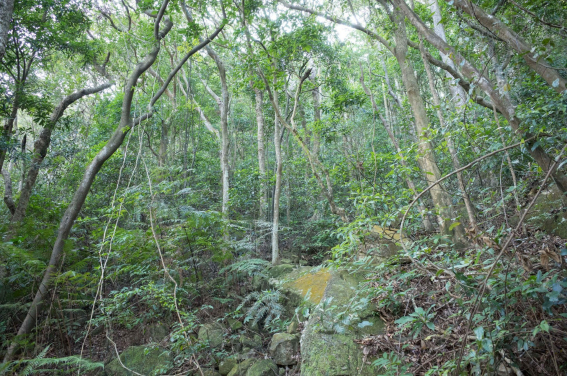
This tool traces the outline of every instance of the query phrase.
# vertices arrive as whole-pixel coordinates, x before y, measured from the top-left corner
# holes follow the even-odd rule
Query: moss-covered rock
[[[166,374],[173,366],[172,358],[168,351],[156,347],[152,348],[147,348],[144,346],[133,346],[128,348],[120,354],[120,359],[126,367],[134,371],[148,376]],[[113,359],[105,368],[105,374],[109,376],[131,376],[135,374],[127,370],[121,365],[119,359]]]
[[[276,333],[272,338],[269,349],[270,355],[274,360],[276,364],[281,365],[292,365],[297,363],[297,356],[296,356],[299,351],[299,336],[295,334],[281,333]]]
[[[248,370],[256,361],[255,359],[248,359],[234,366],[232,370],[229,372],[228,376],[246,376],[246,374]]]
[[[225,328],[219,323],[215,322],[215,323],[206,324],[202,325],[198,332],[198,337],[199,341],[206,343],[213,348],[219,348],[223,346],[224,340]]]
[[[221,376],[221,374],[214,369],[210,368],[203,368],[202,370],[203,374],[202,376]],[[198,371],[197,375],[201,376],[200,371],[199,373]]]
[[[373,310],[360,303],[357,294],[359,284],[363,278],[346,272],[332,271],[320,303],[315,309],[306,325],[301,338],[301,354],[302,358],[301,371],[302,376],[339,376],[348,375],[375,376],[375,370],[370,364],[363,361],[364,357],[362,351],[354,341],[367,335],[379,334],[383,329],[383,322],[373,315]],[[335,319],[348,307],[355,307],[354,313],[358,315],[361,322],[359,327],[354,321],[352,325],[341,325],[341,334],[337,333]]]
[[[245,348],[258,348],[262,347],[263,343],[262,338],[258,335],[256,334],[251,338],[247,336],[243,335],[240,336],[240,342],[244,349]]]
[[[277,366],[273,361],[268,359],[264,359],[252,365],[247,371],[246,376],[279,376],[279,370]]]
[[[279,278],[284,275],[291,273],[294,269],[292,265],[288,264],[279,264],[281,265],[276,265],[271,267],[268,272],[271,278]]]
[[[219,373],[223,376],[224,376],[228,375],[233,368],[237,365],[237,360],[234,358],[230,357],[221,361],[219,365]]]
[[[242,322],[238,320],[230,318],[228,318],[227,321],[228,324],[231,329],[231,330],[235,331],[241,329],[243,326]]]

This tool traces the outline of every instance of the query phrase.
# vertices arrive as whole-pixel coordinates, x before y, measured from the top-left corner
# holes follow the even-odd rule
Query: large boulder
[[[276,333],[273,337],[269,347],[270,355],[274,360],[276,364],[284,366],[296,364],[297,362],[297,355],[299,351],[299,336],[295,334],[281,333]]]
[[[258,348],[262,347],[263,343],[262,339],[263,338],[256,334],[251,338],[245,335],[241,335],[239,341],[243,348]]]
[[[120,355],[120,359],[125,366],[135,372],[148,376],[159,375],[167,373],[173,366],[172,357],[168,351],[156,347],[152,348],[147,348],[144,346],[132,346],[123,351]],[[123,367],[118,359],[113,359],[105,368],[105,373],[109,376],[133,376],[134,374]]]
[[[268,359],[265,359],[253,364],[247,371],[246,376],[279,376],[279,371],[278,367],[273,361]]]
[[[206,324],[202,325],[198,332],[198,337],[199,341],[206,343],[213,348],[221,348],[224,342],[225,328],[219,323],[215,322],[215,323]]]
[[[305,326],[300,343],[302,361],[301,366],[301,376],[340,376],[347,375],[374,376],[376,371],[365,358],[360,348],[354,341],[368,335],[375,335],[383,332],[384,323],[374,315],[373,310],[369,307],[364,308],[364,299],[357,298],[357,292],[360,279],[345,272],[332,271],[320,303],[315,308]],[[345,325],[339,320],[341,315],[346,316],[352,313],[358,315],[358,320],[352,320],[351,324]],[[357,307],[353,312],[343,312],[346,307]]]

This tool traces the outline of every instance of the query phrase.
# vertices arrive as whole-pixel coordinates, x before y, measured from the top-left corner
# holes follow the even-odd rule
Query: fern
[[[221,273],[228,272],[237,273],[241,273],[246,275],[250,277],[259,276],[267,279],[267,275],[263,272],[270,266],[269,262],[265,260],[252,258],[254,259],[244,259],[236,262],[220,270]]]
[[[253,302],[252,306],[249,309],[244,320],[245,323],[251,320],[253,324],[256,324],[263,319],[266,326],[270,324],[273,320],[278,319],[285,313],[285,307],[280,303],[285,297],[278,291],[267,290],[269,291],[255,291],[247,295],[237,309],[238,310],[242,309],[248,303]]]
[[[104,368],[104,364],[100,362],[92,362],[86,359],[83,359],[77,356],[73,356],[58,358],[44,358],[51,346],[47,346],[33,359],[17,361],[9,363],[0,368],[0,375],[6,374],[9,372],[15,372],[18,367],[26,366],[16,374],[23,376],[53,371],[52,369],[39,367],[58,366],[59,370],[63,366],[71,367],[67,370],[70,371],[80,370],[82,372],[92,371],[98,368]]]

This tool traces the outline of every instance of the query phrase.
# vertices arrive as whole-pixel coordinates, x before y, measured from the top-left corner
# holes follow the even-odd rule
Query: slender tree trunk
[[[272,264],[275,265],[279,264],[280,260],[279,245],[279,221],[281,188],[282,176],[281,134],[280,123],[276,114],[274,121],[274,138],[275,160],[276,165],[274,193],[273,200],[273,211],[272,234]],[[274,93],[274,102],[279,106],[277,93]],[[276,88],[276,78],[274,78],[273,87]]]
[[[158,153],[158,163],[159,167],[163,167],[167,160],[167,152],[169,144],[169,132],[170,128],[169,119],[166,121],[162,120],[160,131],[160,143]]]
[[[255,107],[257,126],[257,147],[259,168],[260,188],[260,204],[259,217],[261,221],[266,221],[267,219],[268,191],[266,181],[267,177],[265,156],[264,133],[263,96],[263,91],[255,87]]]
[[[432,145],[429,140],[430,136],[429,131],[429,122],[417,80],[412,62],[407,58],[408,42],[405,26],[404,17],[398,8],[394,8],[393,20],[396,22],[394,36],[396,44],[395,51],[395,56],[401,69],[402,79],[414,117],[414,122],[418,140],[418,148],[420,152],[420,156],[418,162],[425,175],[426,180],[431,184],[441,178],[441,173],[437,165],[434,154]],[[454,226],[455,216],[453,212],[451,197],[445,190],[443,185],[439,184],[433,187],[430,191],[431,196],[439,217],[439,223],[443,234],[451,236],[455,244],[463,245],[464,240],[464,230],[462,225]]]
[[[10,29],[10,25],[12,17],[14,4],[14,0],[0,0],[0,62],[4,56],[7,45],[8,35]]]
[[[3,177],[4,185],[4,201],[9,210],[11,214],[15,214],[16,208],[13,198],[13,192],[11,176],[12,163],[11,160],[8,164],[8,168],[4,168],[1,172]]]
[[[426,57],[423,45],[420,40],[420,49],[428,80],[429,87],[432,95],[433,103],[436,108],[436,112],[442,129],[446,127],[444,118],[441,107],[441,102],[434,83],[434,77]],[[457,172],[457,179],[469,220],[470,227],[476,230],[477,226],[473,207],[467,192],[463,176],[461,172]],[[456,152],[453,141],[449,133],[445,133],[445,137],[452,162],[454,170],[460,170],[461,165]]]

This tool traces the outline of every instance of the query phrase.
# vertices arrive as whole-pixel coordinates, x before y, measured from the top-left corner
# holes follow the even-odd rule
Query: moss
[[[299,292],[304,299],[309,292],[309,301],[315,305],[319,304],[321,301],[328,283],[331,277],[331,273],[326,269],[321,269],[313,273],[308,273],[300,277],[285,284],[284,287],[290,288]]]
[[[228,375],[233,368],[237,365],[237,360],[234,358],[226,358],[220,363],[219,368],[219,373],[223,376],[224,376]]]
[[[232,370],[229,372],[228,376],[246,376],[246,374],[248,370],[256,361],[255,359],[248,359],[234,366]]]
[[[120,358],[126,367],[134,371],[148,376],[165,374],[171,369],[173,365],[171,357],[168,352],[158,348],[147,348],[144,346],[133,346],[128,348],[120,354]],[[105,374],[115,376],[131,376],[135,374],[123,368],[117,358],[108,364],[105,368]]]
[[[206,324],[202,325],[198,333],[198,340],[206,343],[213,348],[217,348],[222,347],[224,340],[224,333],[225,329],[221,324],[214,322],[216,323]]]

